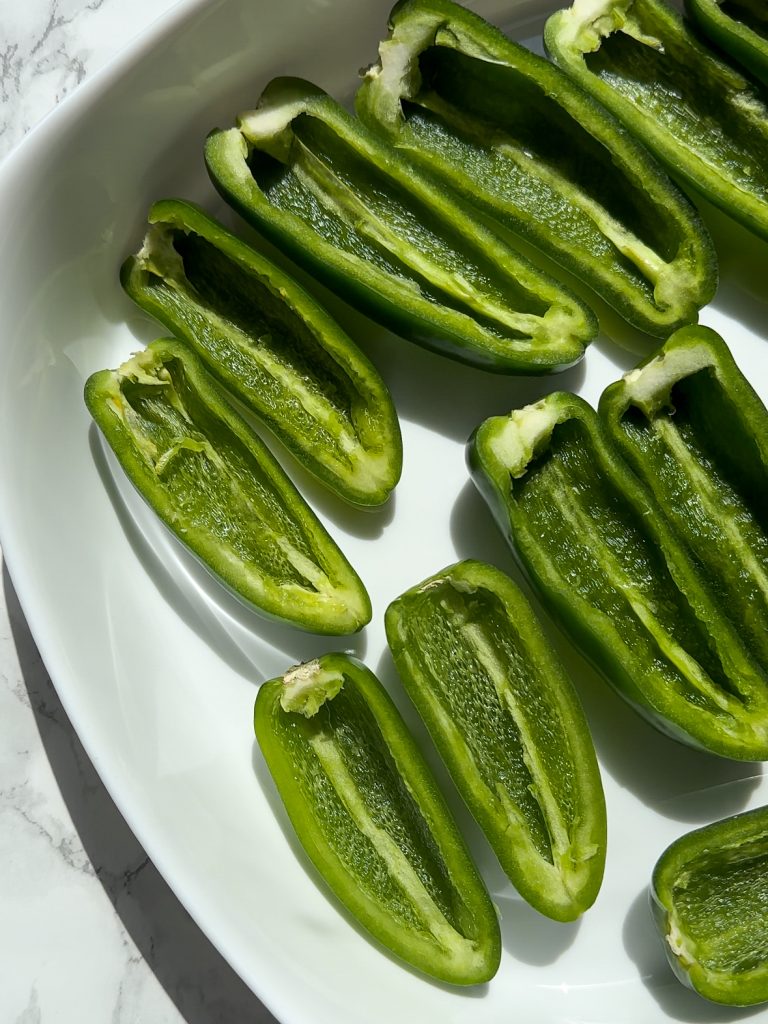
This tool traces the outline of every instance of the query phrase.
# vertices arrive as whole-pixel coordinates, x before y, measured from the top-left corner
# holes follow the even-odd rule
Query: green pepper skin
[[[764,4],[750,0],[730,0],[726,5],[720,0],[685,0],[685,8],[691,19],[712,42],[730,55],[764,83],[768,85],[768,14]]]
[[[556,392],[527,408],[485,421],[471,438],[469,456],[474,478],[551,614],[622,696],[658,729],[689,745],[737,760],[768,760],[768,679],[706,586],[681,540],[672,532],[651,493],[618,456],[595,411],[577,396]]]
[[[679,981],[709,1000],[731,1006],[751,1006],[768,1000],[768,927],[765,908],[768,897],[768,808],[762,807],[713,823],[683,836],[667,847],[654,868],[651,891],[651,909],[670,964]]]
[[[593,744],[577,694],[545,636],[526,598],[510,579],[491,565],[467,560],[446,569],[406,592],[388,607],[385,618],[387,637],[400,677],[471,812],[480,824],[504,869],[523,897],[540,912],[559,921],[572,921],[593,904],[602,882],[606,845],[605,801]]]
[[[430,976],[455,985],[476,985],[490,980],[498,969],[501,951],[500,930],[495,909],[431,773],[393,702],[374,675],[360,662],[343,654],[329,654],[295,668],[260,687],[255,705],[254,723],[257,740],[295,831],[309,857],[332,892],[373,937],[407,963]]]
[[[637,476],[649,487],[678,538],[683,540],[724,615],[741,634],[763,671],[768,673],[768,523],[765,512],[765,498],[768,487],[768,412],[736,365],[725,343],[714,331],[703,327],[687,327],[675,333],[659,351],[602,393],[599,411],[610,437]]]
[[[490,216],[529,241],[591,287],[636,328],[664,338],[676,327],[696,321],[699,309],[713,297],[717,284],[717,261],[710,238],[695,210],[655,161],[611,115],[550,62],[506,38],[499,30],[451,0],[400,0],[390,15],[390,37],[379,47],[379,63],[369,69],[355,99],[358,116],[408,158]]]
[[[399,479],[402,465],[402,444],[396,413],[386,386],[371,363],[324,309],[290,277],[189,202],[166,200],[154,204],[149,214],[150,230],[140,251],[125,262],[120,276],[124,289],[141,306],[194,350],[219,381],[269,428],[309,471],[346,501],[363,506],[382,505]]]
[[[661,0],[577,0],[572,7],[550,16],[545,28],[545,44],[554,61],[603,104],[680,179],[754,233],[768,239],[768,99],[764,91],[710,51],[684,23],[680,15]]]
[[[420,172],[315,86],[297,79],[274,79],[263,93],[257,109],[239,116],[237,128],[211,133],[205,146],[206,163],[213,183],[225,199],[270,240],[341,297],[398,334],[442,354],[497,373],[541,374],[564,369],[578,361],[597,330],[595,315],[572,294],[536,268],[477,219],[471,208]]]
[[[371,603],[362,582],[263,443],[233,409],[197,359],[183,343],[161,338],[116,369],[94,373],[85,384],[85,403],[131,482],[159,517],[221,583],[252,608],[313,633],[340,635],[356,632],[371,620]]]

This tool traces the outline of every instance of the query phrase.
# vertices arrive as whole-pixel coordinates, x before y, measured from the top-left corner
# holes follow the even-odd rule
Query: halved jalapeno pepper
[[[667,167],[672,174],[754,232],[768,239],[768,95],[751,79],[713,53],[683,21],[679,12],[660,0],[575,0],[572,6],[551,16],[545,27],[545,42],[550,55],[574,80],[619,118]]]
[[[180,342],[161,338],[114,370],[98,371],[86,381],[84,401],[133,485],[169,528],[227,588],[256,609],[310,631],[325,634],[347,634],[361,629],[371,618],[370,600],[361,580],[260,439],[226,401],[217,384],[206,373],[198,359]]]
[[[192,204],[178,200],[155,202],[149,214],[150,227],[141,250],[124,263],[121,278],[124,288],[137,303],[192,348],[226,389],[266,424],[306,468],[347,501],[362,505],[382,504],[400,477],[402,454],[399,424],[388,390],[374,367],[335,321],[296,281]]]
[[[674,327],[697,320],[698,309],[711,299],[717,283],[717,263],[711,241],[695,210],[642,145],[636,142],[608,112],[550,62],[514,42],[472,12],[448,0],[404,0],[392,10],[390,37],[379,46],[380,62],[369,69],[355,99],[358,115],[401,153],[499,223],[525,238],[590,286],[637,328],[664,338]]]
[[[315,86],[298,79],[275,79],[264,92],[257,109],[241,115],[236,128],[211,133],[206,144],[206,161],[213,183],[229,203],[280,248],[351,304],[408,339],[456,359],[496,372],[540,374],[563,369],[578,361],[598,328],[594,314],[568,290],[537,269],[476,217],[469,207],[407,161]]]
[[[768,902],[768,808],[762,807],[711,824],[679,838],[664,852],[654,868],[651,893],[654,916],[669,961],[677,978],[710,1001],[733,1006],[749,1006],[768,1001],[768,916],[765,909]]]
[[[326,654],[260,686],[254,714],[255,734],[292,824],[306,852],[333,893],[378,941],[411,965],[429,975],[459,986],[486,982],[497,972],[500,956],[500,933],[496,912],[429,769],[394,704],[374,675],[359,662],[343,654]]]
[[[526,598],[510,579],[491,565],[468,560],[446,569],[403,594],[386,611],[387,638],[400,675],[464,799],[486,835],[501,864],[521,894],[539,911],[560,921],[574,920],[594,902],[602,880],[606,843],[605,805],[598,766],[588,727],[576,692],[545,636]]]

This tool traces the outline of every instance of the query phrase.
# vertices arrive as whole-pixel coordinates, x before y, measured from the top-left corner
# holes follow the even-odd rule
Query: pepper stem
[[[311,719],[325,702],[334,698],[344,686],[344,676],[339,672],[323,667],[319,658],[290,668],[283,676],[283,687],[280,697],[280,703],[283,711],[299,713]]]

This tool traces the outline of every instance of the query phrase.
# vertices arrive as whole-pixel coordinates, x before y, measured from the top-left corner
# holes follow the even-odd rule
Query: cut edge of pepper
[[[664,52],[663,43],[658,38],[644,33],[630,11],[636,0],[574,0],[572,6],[554,14],[551,20],[556,29],[559,44],[563,49],[580,54],[592,53],[598,50],[604,39],[618,31],[630,36],[642,44]]]
[[[309,662],[301,663],[286,671],[282,677],[283,685],[280,695],[280,704],[283,711],[290,713],[299,713],[308,718],[313,717],[325,702],[334,698],[344,686],[344,673],[332,668],[325,668],[320,659],[315,659]]]
[[[712,1002],[732,1006],[752,1006],[768,1001],[768,954],[763,965],[736,975],[731,971],[716,970],[701,963],[679,917],[673,892],[675,884],[691,870],[687,867],[700,853],[712,852],[713,846],[719,851],[738,849],[744,841],[756,838],[768,840],[768,807],[759,807],[718,821],[682,835],[665,849],[655,864],[649,889],[650,909],[668,961],[673,972],[681,983]],[[761,834],[755,837],[750,830],[751,820],[762,817],[766,820]],[[716,845],[721,836],[732,836],[731,841]]]
[[[670,405],[672,388],[683,379],[704,369],[716,368],[716,362],[703,342],[695,347],[680,347],[672,348],[658,355],[645,364],[626,373],[619,385],[623,392],[623,397],[627,405],[634,405],[650,418],[666,407]]]

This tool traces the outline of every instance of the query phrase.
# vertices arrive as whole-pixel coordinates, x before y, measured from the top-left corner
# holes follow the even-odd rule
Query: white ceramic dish
[[[119,262],[139,241],[148,204],[167,194],[184,195],[222,212],[203,169],[200,145],[209,127],[229,124],[275,73],[302,74],[343,98],[352,95],[357,67],[374,56],[390,0],[285,0],[279,5],[220,0],[181,4],[126,54],[84,86],[33,133],[0,170],[0,523],[4,551],[31,627],[66,709],[111,793],[148,852],[202,928],[280,1020],[290,1024],[423,1024],[427,1022],[589,1022],[712,1021],[734,1018],[678,986],[666,967],[647,912],[645,890],[653,862],[669,841],[694,826],[767,800],[760,766],[729,764],[682,748],[658,735],[627,709],[561,641],[591,720],[605,776],[611,845],[605,882],[597,904],[581,923],[563,927],[540,917],[517,898],[455,796],[451,798],[501,912],[505,952],[498,979],[479,991],[459,992],[431,983],[397,964],[361,935],[317,885],[291,836],[251,737],[251,710],[257,684],[297,661],[338,645],[260,621],[229,600],[154,522],[105,457],[80,398],[83,382],[91,370],[113,365],[157,332],[124,298],[116,281]],[[460,557],[485,557],[514,574],[512,560],[464,472],[463,441],[477,422],[557,387],[576,389],[591,400],[635,358],[604,338],[591,348],[583,365],[555,379],[521,382],[470,371],[385,335],[361,318],[336,307],[387,377],[402,417],[406,455],[403,479],[391,508],[369,516],[344,510],[291,464],[289,468],[370,586],[375,622],[348,646],[379,672],[403,705],[383,640],[382,615],[388,601],[410,585]],[[712,214],[724,279],[717,302],[701,319],[724,333],[751,379],[768,399],[768,347],[758,334],[768,319],[764,285],[768,247]],[[499,0],[477,0],[476,8],[527,39],[538,34],[548,9],[542,0],[517,5]]]

